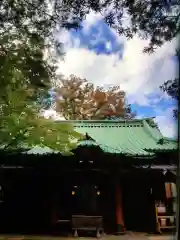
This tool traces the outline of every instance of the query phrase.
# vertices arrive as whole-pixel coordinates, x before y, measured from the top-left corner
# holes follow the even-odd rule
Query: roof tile
[[[95,140],[96,144],[100,146],[105,152],[121,153],[129,155],[138,156],[136,155],[143,156],[152,155],[152,152],[159,151],[165,151],[163,150],[169,151],[177,149],[177,142],[166,138],[164,138],[164,143],[161,145],[157,142],[164,137],[152,119],[143,119],[141,120],[137,119],[134,120],[129,120],[125,121],[125,120],[116,121],[112,120],[98,121],[89,120],[79,121],[72,121],[76,131],[80,133],[85,135],[87,133],[91,138]],[[86,144],[89,145],[90,143]]]

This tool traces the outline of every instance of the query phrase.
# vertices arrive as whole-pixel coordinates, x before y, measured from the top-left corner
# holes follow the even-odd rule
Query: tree
[[[177,101],[179,101],[179,78],[177,78],[173,80],[169,80],[165,82],[162,86],[159,87],[165,92],[171,97]],[[178,110],[176,109],[174,109],[174,116],[177,120],[178,116]]]
[[[171,98],[176,100],[178,103],[179,99],[179,78],[174,78],[176,79],[166,81],[164,84],[160,86],[160,89],[167,93]],[[178,110],[176,109],[174,109],[174,116],[177,120],[178,116]],[[178,58],[178,62],[180,59],[180,50],[177,50],[176,55]]]
[[[37,102],[43,106],[48,102],[43,100],[48,96],[48,91],[51,84],[51,79],[56,78],[55,73],[56,64],[55,57],[56,53],[61,54],[61,45],[56,38],[56,34],[60,28],[64,28],[68,29],[81,27],[82,21],[91,10],[102,14],[106,23],[111,27],[117,30],[120,35],[124,34],[127,38],[139,33],[141,37],[150,39],[149,47],[144,51],[153,51],[155,47],[161,46],[165,41],[169,41],[176,37],[179,31],[179,22],[180,12],[178,0],[171,1],[149,0],[140,1],[128,0],[115,0],[93,1],[89,0],[85,1],[73,0],[55,0],[51,2],[43,0],[2,0],[0,3],[0,92],[0,100],[4,106],[11,108],[6,96],[11,93],[16,89],[21,91],[22,89],[32,93],[26,97],[26,110],[29,103],[33,109]],[[101,101],[107,99],[107,92],[104,96],[101,88],[96,95],[100,96]],[[44,50],[50,50],[51,54],[48,59],[44,58]],[[123,22],[128,12],[129,25]],[[2,113],[5,109],[1,106],[1,116],[10,116]]]
[[[9,133],[11,133],[11,122],[8,122],[10,119],[14,111],[21,115],[21,112],[26,112],[28,105],[37,110],[37,103],[39,104],[39,108],[45,108],[47,104],[42,99],[49,97],[49,91],[51,84],[50,79],[54,78],[55,67],[52,61],[48,61],[48,59],[44,59],[44,43],[45,39],[34,29],[25,29],[21,23],[18,13],[21,7],[17,5],[17,1],[1,1],[0,6],[1,6],[0,19],[1,28],[0,33],[0,91],[1,113],[1,118],[8,116],[6,124],[9,128]],[[21,109],[18,111],[14,106],[12,109],[12,104],[17,107],[16,102],[21,105]],[[16,94],[16,92],[21,93],[22,97]],[[14,104],[10,99],[12,95]],[[12,6],[12,9],[9,7]]]
[[[62,79],[60,85],[54,91],[54,100],[56,111],[66,119],[76,120],[79,119],[96,119],[127,118],[131,118],[135,116],[131,111],[130,105],[125,105],[125,93],[118,87],[110,87],[106,90],[100,87],[96,87],[85,79],[79,78],[73,75],[69,75],[71,76],[67,79]]]
[[[95,2],[90,0],[83,3],[80,1],[67,1],[57,1],[55,7],[57,9],[63,9],[63,18],[68,19],[69,15],[68,13],[71,13],[73,18],[80,22],[86,15],[91,9],[97,13],[101,13],[105,21],[109,26],[113,28],[121,35],[131,38],[137,34],[144,39],[149,39],[149,45],[143,50],[146,52],[152,52],[158,47],[162,46],[166,41],[170,41],[178,35],[180,28],[180,15],[179,0],[168,1],[166,0],[161,1],[161,0],[109,0],[99,1],[101,0]]]
[[[31,92],[26,89],[21,88],[15,91],[11,91],[10,88],[6,97],[6,102],[1,100],[0,123],[0,144],[1,148],[6,149],[11,149],[23,147],[26,148],[33,147],[37,145],[43,146],[47,146],[53,149],[61,152],[65,154],[69,153],[76,145],[76,140],[82,136],[75,132],[72,126],[68,124],[60,124],[51,120],[46,119],[39,115],[38,105],[34,105],[34,102],[27,100]]]
[[[51,84],[51,79],[55,79],[55,68],[53,62],[44,59],[42,45],[43,40],[36,34],[31,38],[27,37],[24,35],[15,31],[10,31],[9,34],[1,31],[0,46],[0,146],[4,149],[10,149],[22,146],[25,147],[29,147],[37,145],[47,146],[55,150],[67,153],[75,144],[71,143],[71,139],[77,140],[80,136],[74,131],[72,126],[65,124],[59,124],[49,120],[45,119],[40,115],[40,111],[48,106],[50,104],[46,101],[50,96],[49,92]]]
[[[1,9],[0,16],[0,25],[1,29],[6,29],[7,32],[12,28],[16,29],[18,33],[22,33],[29,37],[31,36],[32,30],[44,39],[51,37],[51,44],[56,42],[58,47],[61,46],[57,42],[54,34],[62,27],[68,29],[82,27],[82,21],[91,10],[97,13],[100,13],[107,24],[116,30],[120,35],[124,35],[129,38],[133,37],[137,33],[141,38],[146,38],[150,40],[149,45],[144,51],[153,51],[156,47],[160,47],[164,42],[169,41],[176,37],[180,29],[180,17],[179,0],[134,0],[99,0],[95,1],[89,0],[85,1],[75,0],[56,0],[52,1],[38,0],[2,0],[0,4]]]

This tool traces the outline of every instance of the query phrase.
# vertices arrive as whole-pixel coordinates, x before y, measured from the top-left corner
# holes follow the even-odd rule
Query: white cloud
[[[64,120],[64,118],[58,114],[57,113],[55,110],[51,109],[44,111],[43,116],[48,119],[51,118],[54,120]]]
[[[139,95],[136,93],[132,94],[127,95],[128,101],[130,104],[135,104],[139,105],[148,106],[150,105],[150,101],[147,96],[148,95],[139,94]]]
[[[112,29],[110,29],[116,39],[120,43],[124,42],[125,48],[124,46],[123,60],[119,60],[119,54],[104,55],[102,54],[98,55],[86,48],[80,47],[80,42],[78,38],[72,37],[68,31],[63,30],[60,32],[58,37],[60,41],[64,43],[66,55],[64,61],[60,61],[59,66],[59,72],[60,72],[67,76],[71,74],[74,74],[80,77],[85,78],[94,83],[99,85],[108,84],[113,84],[120,85],[122,89],[126,91],[127,95],[131,98],[132,102],[147,106],[149,103],[147,94],[155,92],[159,92],[159,86],[167,80],[174,78],[177,73],[177,67],[172,59],[175,52],[175,48],[177,44],[177,41],[167,42],[152,55],[144,54],[142,51],[145,46],[148,46],[148,40],[141,40],[136,36],[132,39],[128,41],[122,36],[120,36]],[[91,11],[87,16],[85,21],[83,23],[83,31],[88,32],[92,26],[102,19],[102,15]],[[98,32],[98,36],[94,39],[91,42],[106,41],[106,48],[110,50],[112,48],[111,43],[104,39],[102,34],[103,29],[101,25],[97,26]],[[167,95],[160,92],[163,98],[167,97]],[[127,15],[124,21],[128,23],[128,17]]]
[[[83,31],[88,32],[88,31],[92,25],[96,24],[95,23],[103,18],[101,14],[99,12],[98,14],[93,11],[91,11],[87,16],[83,23]]]
[[[109,52],[110,51],[112,50],[112,46],[111,42],[107,41],[106,44],[106,48]]]
[[[117,41],[121,43],[124,39],[124,46],[123,59],[119,59],[119,54],[114,53],[110,55],[101,54],[97,54],[94,52],[80,46],[80,42],[78,38],[72,38],[69,32],[62,30],[58,37],[60,41],[64,43],[66,54],[63,61],[59,61],[59,67],[58,71],[66,76],[73,74],[86,79],[97,85],[120,85],[122,90],[126,91],[130,103],[135,103],[142,106],[155,106],[161,99],[157,97],[150,100],[148,97],[149,94],[156,93],[163,98],[169,99],[170,97],[160,91],[159,86],[167,80],[172,79],[177,75],[177,67],[172,59],[175,52],[176,44],[176,40],[166,43],[153,54],[149,55],[142,52],[144,47],[148,45],[148,40],[141,40],[136,36],[132,39],[128,41],[122,37],[118,36],[114,30],[111,30]],[[172,113],[171,109],[164,112],[157,112],[156,122],[157,121],[162,132],[166,136],[174,136],[176,132],[176,127],[171,117]],[[97,15],[91,12],[87,17],[83,25],[83,31],[88,32],[91,26],[101,19],[101,14]],[[102,41],[101,32],[103,28],[99,27],[99,37],[92,41]],[[112,45],[106,42],[107,49],[111,49]],[[56,117],[57,119],[56,113],[47,113]]]
[[[158,110],[157,111],[157,115],[155,119],[162,133],[165,137],[176,138],[177,138],[177,134],[178,130],[177,128],[177,124],[175,124],[175,120],[173,118],[172,120],[173,112],[173,108],[169,108],[164,111]]]
[[[167,120],[167,116],[157,116],[156,119],[156,121],[162,133],[165,137],[176,138],[177,136],[177,132],[176,125],[172,123],[173,122],[168,119]]]
[[[150,55],[144,54],[142,51],[144,46],[147,46],[147,41],[138,39],[136,36],[134,39],[125,42],[125,44],[123,60],[120,60],[118,54],[114,54],[108,55],[102,54],[98,55],[94,52],[84,48],[75,47],[71,47],[67,49],[66,55],[64,61],[59,63],[59,71],[65,75],[75,74],[82,78],[86,78],[90,81],[96,84],[114,84],[118,85],[129,94],[136,96],[138,96],[151,93],[159,88],[160,85],[166,80],[174,78],[176,74],[176,67],[171,57],[173,56],[175,51],[174,42],[165,45],[157,50],[154,54]]]
[[[160,130],[163,135],[163,136],[171,138],[173,138],[177,139],[178,129],[176,121],[173,117],[173,108],[167,108],[166,110],[156,109],[156,116],[154,120],[157,123]],[[141,114],[136,117],[139,119],[141,119],[146,117],[148,117],[143,114]],[[152,117],[154,117],[153,115]]]

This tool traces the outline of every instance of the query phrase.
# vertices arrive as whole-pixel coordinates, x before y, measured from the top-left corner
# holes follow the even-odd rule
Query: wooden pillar
[[[57,196],[56,189],[52,189],[54,190],[50,193],[52,194],[51,197],[51,223],[53,228],[54,228],[56,224],[58,219],[57,212]]]
[[[116,218],[117,230],[117,234],[124,234],[125,231],[124,224],[123,212],[122,207],[122,194],[120,185],[117,179],[116,184]]]
[[[58,219],[57,220],[57,216],[56,205],[52,206],[52,214],[51,216],[52,218],[51,217],[52,227],[55,227],[56,224]]]

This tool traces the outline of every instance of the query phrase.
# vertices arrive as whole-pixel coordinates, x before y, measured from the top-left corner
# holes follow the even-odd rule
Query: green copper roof
[[[145,119],[123,120],[113,120],[97,121],[93,120],[75,121],[66,121],[73,124],[76,131],[83,134],[83,135],[88,134],[95,142],[91,140],[85,140],[77,145],[97,145],[106,152],[113,153],[120,153],[133,156],[144,156],[153,155],[154,152],[159,151],[169,151],[177,149],[177,143],[175,140],[171,140],[167,138],[164,138],[160,131],[155,123],[152,118],[150,119]]]
[[[55,151],[54,152],[51,148],[47,147],[44,147],[36,146],[34,147],[30,150],[29,150],[24,153],[31,154],[40,154],[41,155],[50,153],[54,153]]]
[[[144,119],[122,120],[95,120],[59,121],[60,124],[65,122],[73,125],[76,131],[85,135],[87,134],[90,138],[82,141],[78,142],[77,146],[99,146],[104,152],[113,153],[119,153],[132,156],[153,156],[155,152],[162,151],[171,151],[177,149],[177,141],[164,137],[163,136],[155,123],[152,118],[148,119]],[[46,154],[54,151],[48,148],[43,148],[39,146],[35,146],[35,147],[27,152],[30,154]]]

